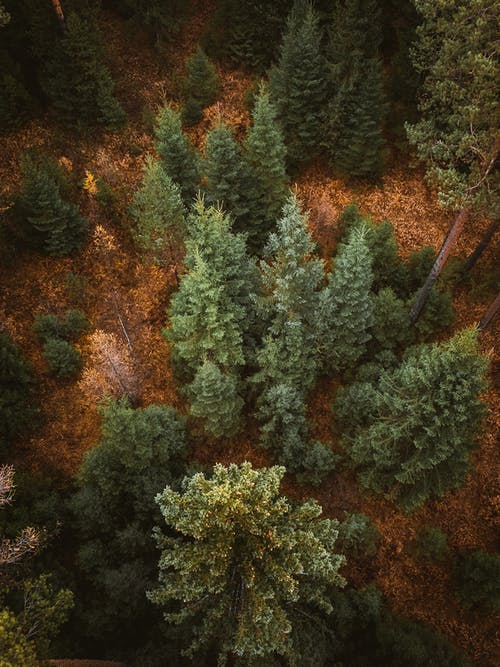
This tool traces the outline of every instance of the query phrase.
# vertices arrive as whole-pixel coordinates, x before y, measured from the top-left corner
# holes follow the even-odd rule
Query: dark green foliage
[[[317,15],[310,4],[297,2],[287,21],[287,26],[281,46],[279,62],[270,72],[270,85],[271,99],[277,110],[278,117],[284,133],[289,159],[294,163],[310,159],[318,153],[322,138],[324,121],[324,109],[327,93],[327,75],[326,64],[320,50],[321,34]]]
[[[49,338],[43,348],[43,354],[48,366],[49,372],[58,377],[66,379],[77,375],[81,369],[83,364],[82,358],[80,352],[66,341],[61,339]]]
[[[21,73],[9,56],[0,49],[0,134],[16,127],[26,119],[33,105],[33,101],[24,84]]]
[[[203,108],[199,101],[193,97],[188,97],[184,106],[182,110],[182,120],[183,124],[189,127],[197,124],[203,117]]]
[[[153,41],[156,48],[161,48],[165,42],[171,41],[178,31],[191,5],[191,0],[104,0],[104,4],[109,6],[127,19],[145,28]]]
[[[349,234],[347,242],[339,245],[333,268],[328,277],[328,286],[321,292],[319,310],[321,333],[321,353],[325,369],[343,369],[351,367],[362,355],[371,336],[370,329],[373,319],[373,300],[370,292],[373,280],[371,255],[366,238],[367,233],[364,226],[356,226]]]
[[[496,613],[500,612],[500,555],[478,550],[471,552],[461,552],[456,558],[453,571],[453,579],[456,592],[462,605],[467,608],[478,609],[483,612],[490,611]]]
[[[0,332],[0,450],[2,454],[9,443],[27,431],[37,421],[38,411],[34,405],[33,398],[33,390],[34,382],[31,370],[24,358],[7,333]]]
[[[420,529],[415,539],[413,546],[413,551],[418,558],[434,562],[442,561],[448,555],[449,551],[446,534],[436,526],[426,525]]]
[[[61,339],[69,341],[76,341],[89,327],[89,323],[85,315],[81,310],[75,309],[71,309],[66,311],[64,319],[60,319],[56,316],[52,314],[37,314],[34,319],[33,330],[41,342],[46,342],[51,339]]]
[[[182,131],[181,120],[178,113],[165,104],[159,111],[156,119],[155,134],[155,146],[162,161],[163,166],[168,176],[179,186],[184,204],[189,207],[192,203],[197,191],[200,178],[199,161],[194,149],[189,139]]]
[[[218,87],[218,82],[216,70],[214,65],[208,58],[203,50],[198,46],[191,57],[187,61],[186,66],[187,74],[185,82],[185,92],[187,97],[195,100],[199,104],[200,108],[204,108],[214,103],[217,97]]]
[[[391,288],[387,287],[382,289],[374,296],[373,303],[374,310],[373,317],[373,324],[370,332],[372,336],[372,347],[381,350],[400,350],[405,348],[413,342],[414,334],[414,329],[410,326],[409,315],[409,306],[403,300],[396,296]]]
[[[113,95],[113,81],[104,60],[100,33],[93,19],[84,12],[80,14],[68,10],[66,17],[64,33],[55,43],[49,53],[48,59],[43,63],[42,74],[42,84],[57,117],[60,122],[79,129],[101,124],[115,130],[124,124],[125,113]]]
[[[22,162],[22,183],[13,208],[13,217],[19,234],[26,243],[39,248],[49,255],[59,256],[68,254],[80,248],[83,244],[88,223],[81,214],[77,206],[67,200],[55,166],[43,159],[33,159],[27,156]]]
[[[221,372],[217,366],[209,361],[205,362],[198,370],[193,381],[187,389],[190,400],[190,414],[195,417],[202,418],[204,422],[205,430],[214,437],[231,436],[236,433],[241,425],[241,410],[244,402],[238,393],[238,377]]]
[[[421,340],[427,340],[437,332],[448,329],[451,325],[454,319],[454,311],[451,293],[434,287],[430,293],[421,315],[415,325],[415,330]],[[409,301],[410,305],[416,297],[416,294]]]
[[[286,150],[281,130],[276,121],[276,112],[265,89],[261,87],[258,95],[255,99],[255,104],[253,112],[253,124],[249,131],[245,142],[246,158],[251,166],[254,179],[256,218],[256,224],[250,230],[249,244],[261,249],[267,239],[268,234],[274,226],[279,216],[287,194],[288,177],[286,171]]]
[[[413,510],[432,496],[441,496],[449,489],[459,486],[463,481],[468,469],[468,454],[473,445],[483,413],[483,406],[478,396],[485,388],[487,360],[478,353],[476,330],[465,330],[444,344],[418,347],[409,351],[401,364],[396,370],[382,374],[376,386],[358,392],[358,404],[350,388],[350,408],[354,423],[347,423],[348,430],[344,442],[362,485],[373,491],[395,499],[407,510]]]
[[[348,557],[361,558],[373,557],[377,551],[377,544],[380,537],[379,531],[371,522],[368,516],[361,514],[349,514],[339,526],[338,548]]]
[[[236,232],[247,232],[252,230],[257,203],[253,175],[240,147],[234,138],[231,130],[224,123],[220,123],[209,132],[206,139],[206,153],[207,197],[210,203],[222,205],[232,218]]]
[[[193,638],[186,653],[191,656],[201,647],[212,643],[219,654],[218,664],[227,665],[233,654],[252,664],[272,664],[275,654],[291,659],[295,650],[291,633],[294,609],[323,609],[327,614],[332,610],[326,593],[328,588],[342,586],[344,582],[338,571],[344,559],[334,552],[337,533],[337,521],[317,520],[322,510],[315,501],[291,505],[285,497],[279,496],[279,485],[285,471],[279,467],[254,469],[247,462],[239,466],[233,464],[226,468],[217,464],[210,479],[199,473],[184,481],[182,494],[168,487],[157,499],[170,532],[167,536],[157,529],[156,538],[161,551],[159,587],[148,595],[151,600],[165,609],[165,619],[172,623],[189,622]],[[299,576],[307,569],[308,577]]]
[[[79,560],[84,576],[81,594],[85,603],[80,610],[82,620],[81,631],[93,637],[99,637],[106,643],[117,640],[119,650],[123,651],[129,646],[147,642],[156,615],[146,600],[145,591],[154,583],[157,558],[151,534],[152,527],[160,518],[154,500],[155,495],[167,484],[175,485],[186,470],[185,461],[187,450],[184,421],[173,408],[153,405],[143,409],[132,410],[125,402],[113,402],[103,410],[102,438],[100,444],[86,454],[78,478],[79,489],[72,500],[72,508],[80,542]]]
[[[89,323],[85,315],[81,310],[75,309],[66,310],[65,317],[65,325],[66,335],[69,340],[76,340],[90,327]]]

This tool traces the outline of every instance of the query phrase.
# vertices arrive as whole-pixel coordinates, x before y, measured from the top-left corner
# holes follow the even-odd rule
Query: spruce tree
[[[201,174],[200,173],[198,157],[187,135],[182,132],[181,120],[179,114],[168,105],[164,105],[159,111],[156,118],[155,135],[155,147],[161,159],[164,168],[168,176],[179,186],[184,204],[190,207],[196,194]]]
[[[33,393],[34,379],[30,368],[8,334],[0,331],[0,453],[4,453],[9,443],[24,433],[37,421],[38,412],[33,401]]]
[[[66,16],[64,33],[49,52],[48,60],[43,64],[42,84],[56,113],[58,120],[65,124],[79,128],[83,128],[100,123],[112,129],[118,129],[125,122],[125,114],[113,94],[114,84],[110,73],[104,61],[101,39],[97,26],[90,13],[68,11]]]
[[[286,149],[281,129],[276,120],[276,111],[269,97],[269,93],[262,87],[256,99],[252,116],[254,121],[245,140],[246,158],[251,166],[255,182],[255,196],[256,210],[260,217],[253,228],[249,230],[250,236],[249,243],[258,247],[262,247],[269,233],[274,226],[279,216],[287,194],[288,176],[286,172]]]
[[[88,223],[81,214],[77,206],[66,200],[61,191],[61,182],[58,177],[57,168],[46,160],[25,158],[22,164],[22,183],[13,208],[14,219],[18,227],[19,233],[25,242],[42,250],[49,255],[59,256],[66,255],[80,248],[83,244]]]
[[[119,648],[122,652],[130,644],[147,641],[155,615],[145,599],[145,590],[154,583],[156,557],[151,531],[160,518],[153,498],[168,484],[175,486],[186,472],[187,444],[184,419],[171,407],[152,405],[142,409],[132,409],[124,400],[110,403],[103,409],[102,435],[99,444],[86,454],[77,478],[78,489],[70,502],[80,545],[78,557],[83,579],[81,592],[83,603],[79,618],[82,634],[102,638],[108,645],[114,636],[120,638]]]
[[[136,222],[135,238],[140,248],[151,255],[158,264],[172,264],[181,259],[186,223],[185,219],[186,213],[181,196],[180,189],[166,172],[161,162],[156,162],[149,156],[145,162],[143,181],[134,198],[131,213]]]
[[[407,510],[413,510],[431,497],[439,496],[462,483],[468,470],[468,455],[473,445],[484,409],[479,397],[485,388],[487,361],[478,351],[477,330],[466,330],[457,334],[448,343],[419,346],[409,351],[401,364],[396,370],[382,374],[376,386],[358,395],[362,402],[369,401],[370,405],[365,407],[351,398],[350,410],[353,415],[364,412],[364,418],[345,435],[344,442],[353,465],[358,471],[361,484],[370,490],[395,499]]]
[[[206,154],[207,198],[209,202],[215,205],[220,204],[230,214],[237,232],[249,232],[253,226],[255,212],[258,202],[254,188],[254,179],[248,164],[245,159],[241,148],[234,138],[231,130],[224,123],[219,123],[208,134],[206,140]]]
[[[188,97],[192,98],[198,102],[202,109],[214,103],[216,99],[218,90],[218,82],[216,69],[199,45],[195,50],[193,54],[188,60],[186,65],[187,75],[185,83],[185,90]]]
[[[241,423],[241,411],[244,403],[238,392],[238,380],[235,376],[224,373],[213,363],[206,360],[198,370],[193,381],[189,386],[187,390],[190,400],[190,415],[203,419],[205,430],[214,437],[231,436],[236,433]]]
[[[290,160],[295,163],[314,157],[318,152],[322,139],[324,120],[324,107],[327,97],[327,75],[326,64],[320,50],[322,38],[317,15],[311,5],[299,1],[295,3],[294,8],[287,21],[287,27],[282,42],[278,64],[270,71],[270,86],[271,98],[277,110],[279,120],[283,130]]]
[[[221,369],[231,373],[244,366],[251,352],[251,333],[254,317],[257,280],[257,269],[247,255],[244,237],[232,233],[230,218],[219,209],[207,207],[200,198],[195,204],[194,209],[188,220],[188,236],[186,240],[185,272],[181,279],[179,290],[172,298],[169,310],[169,327],[165,333],[173,345],[174,356],[192,378],[207,358]]]
[[[340,245],[334,262],[334,266],[328,277],[328,284],[321,293],[319,312],[321,324],[321,348],[322,358],[326,368],[338,370],[352,367],[363,354],[371,336],[370,330],[373,320],[373,305],[372,296],[370,292],[373,280],[371,255],[368,246],[364,227],[356,227],[350,233],[346,243]]]
[[[295,648],[293,638],[293,609],[299,609],[306,615],[318,608],[329,614],[332,608],[326,595],[328,588],[345,584],[338,571],[345,559],[334,552],[338,522],[326,519],[318,520],[322,510],[314,500],[292,506],[285,497],[279,496],[279,485],[284,473],[281,467],[253,470],[250,463],[228,466],[216,465],[210,479],[200,473],[186,479],[181,494],[168,487],[156,498],[170,533],[164,534],[158,529],[156,534],[158,545],[161,550],[159,587],[147,595],[151,600],[165,609],[165,618],[169,623],[188,623],[193,638],[186,652],[191,655],[208,644],[214,645],[219,655],[219,665],[226,665],[234,656],[249,662],[258,659],[270,665],[277,654],[291,659]],[[172,602],[177,603],[172,612]]]

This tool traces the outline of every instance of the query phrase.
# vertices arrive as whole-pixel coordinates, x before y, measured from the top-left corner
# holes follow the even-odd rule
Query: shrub
[[[457,594],[463,606],[467,608],[477,608],[484,611],[489,610],[496,612],[500,612],[500,556],[480,550],[469,552],[460,553],[455,560],[453,571],[453,578]]]
[[[69,378],[77,375],[81,369],[83,364],[80,352],[66,341],[53,338],[47,340],[44,346],[43,353],[48,365],[49,371],[56,376],[62,378]]]
[[[348,556],[356,558],[374,556],[377,550],[377,544],[380,537],[379,531],[371,522],[369,517],[363,514],[358,514],[354,513],[346,516],[345,520],[340,524],[339,529],[338,543],[340,550]]]
[[[63,320],[52,314],[38,314],[35,318],[33,325],[33,330],[41,342],[45,343],[52,339],[75,340],[89,327],[89,323],[85,315],[81,310],[75,309],[71,309],[66,312]]]
[[[432,561],[439,561],[444,559],[447,555],[449,551],[446,534],[440,529],[434,526],[428,525],[421,528],[416,537],[413,548],[415,555],[420,559]]]
[[[203,108],[199,101],[193,97],[189,97],[186,102],[183,108],[182,113],[182,121],[184,125],[188,126],[192,126],[197,124],[203,117]]]

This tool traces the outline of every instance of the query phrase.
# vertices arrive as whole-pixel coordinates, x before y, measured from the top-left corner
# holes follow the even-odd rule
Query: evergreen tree
[[[252,230],[257,202],[253,176],[240,148],[231,131],[225,124],[220,123],[208,133],[206,140],[206,155],[207,197],[210,203],[223,205],[225,210],[230,214],[234,222],[235,232],[248,232]]]
[[[137,224],[135,235],[136,240],[140,248],[151,255],[158,264],[174,264],[181,259],[186,225],[185,216],[186,212],[181,197],[180,189],[166,172],[161,162],[154,162],[150,156],[145,161],[143,183],[135,195],[131,213]]]
[[[33,104],[33,100],[25,86],[20,68],[13,60],[7,52],[0,48],[0,132],[6,132],[16,127],[27,118],[29,112]]]
[[[129,645],[147,641],[155,617],[145,599],[145,590],[154,582],[155,562],[155,550],[151,534],[152,526],[160,519],[153,498],[166,484],[175,485],[185,473],[187,448],[184,420],[170,407],[151,405],[143,409],[132,409],[123,401],[109,403],[103,410],[102,436],[100,443],[86,454],[78,476],[78,490],[71,502],[80,545],[79,564],[84,575],[81,595],[83,599],[81,625],[83,635],[101,638],[106,645],[114,638],[119,638],[118,648],[122,651]]]
[[[231,655],[248,660],[272,660],[275,654],[291,657],[294,651],[291,614],[293,608],[305,610],[320,608],[332,611],[325,591],[332,586],[342,586],[344,582],[338,571],[344,559],[334,553],[337,522],[330,520],[317,520],[322,511],[315,500],[292,506],[285,497],[279,496],[279,485],[285,469],[277,467],[254,471],[249,463],[228,466],[216,465],[210,479],[199,473],[185,480],[182,494],[167,487],[157,499],[167,525],[175,534],[166,535],[157,530],[157,541],[162,553],[160,561],[160,586],[148,595],[153,602],[165,608],[165,620],[175,623],[190,622],[193,638],[187,652],[191,654],[208,643],[214,643],[219,653],[219,664],[226,665]],[[177,603],[172,612],[171,600]],[[308,577],[301,576],[306,570]]]
[[[253,124],[249,131],[245,142],[246,154],[247,159],[251,166],[255,181],[255,198],[256,210],[261,218],[250,232],[250,243],[255,246],[262,247],[268,234],[274,226],[278,218],[285,200],[287,191],[288,177],[286,171],[286,148],[281,130],[276,120],[276,112],[266,89],[262,88],[256,99],[253,114]]]
[[[222,371],[232,373],[244,366],[252,352],[251,332],[253,327],[257,278],[257,269],[246,253],[244,237],[232,233],[230,219],[219,210],[212,207],[207,207],[199,198],[188,221],[188,235],[186,242],[185,272],[182,276],[178,292],[172,298],[169,310],[169,327],[165,333],[173,345],[175,357],[192,378],[206,359],[212,362]]]
[[[38,412],[33,403],[33,386],[34,382],[31,370],[12,340],[6,333],[0,331],[0,452],[3,453],[9,443],[24,432],[35,423]]]
[[[185,84],[185,90],[188,97],[192,98],[198,102],[201,108],[209,106],[215,102],[218,90],[218,84],[217,73],[214,65],[208,58],[199,45],[188,60],[186,65],[187,73]]]
[[[371,257],[366,238],[366,232],[362,226],[351,231],[346,243],[340,245],[334,264],[334,269],[330,272],[327,285],[321,293],[320,303],[321,341],[322,357],[327,368],[339,370],[351,367],[362,355],[371,336],[370,330],[373,320],[373,300],[370,292],[372,283]]]
[[[191,398],[190,411],[191,416],[202,418],[204,422],[205,430],[215,437],[230,436],[236,433],[241,423],[241,410],[243,406],[243,401],[238,393],[238,381],[235,376],[223,373],[216,365],[209,361],[205,361],[203,365],[198,369],[193,381],[188,388],[188,394]]]
[[[14,218],[20,234],[26,242],[39,248],[50,255],[60,256],[68,254],[82,246],[88,222],[82,216],[77,206],[66,200],[61,191],[61,185],[54,165],[45,161],[26,158],[22,164],[22,183],[13,208]]]
[[[179,114],[166,104],[159,111],[156,119],[155,136],[155,146],[167,175],[179,186],[184,204],[190,208],[197,191],[200,175],[198,157],[188,137],[182,131],[181,120]]]
[[[500,556],[495,553],[490,553],[480,550],[469,552],[462,552],[457,555],[453,569],[453,582],[462,605],[469,609],[473,608],[483,611],[490,611],[497,614],[500,610]]]
[[[440,345],[419,346],[408,352],[402,363],[396,370],[382,374],[375,388],[368,384],[368,391],[360,392],[360,401],[355,402],[351,393],[351,415],[358,415],[357,424],[345,435],[344,442],[363,486],[375,492],[397,499],[406,510],[413,510],[432,496],[441,496],[449,489],[459,486],[463,481],[468,469],[468,454],[473,445],[483,412],[483,405],[478,397],[485,388],[487,361],[478,351],[476,330],[467,330],[458,334],[448,342]]]
[[[91,126],[98,122],[114,130],[124,124],[125,118],[124,112],[113,94],[113,81],[110,73],[104,62],[101,38],[96,23],[88,13],[69,11],[66,16],[64,33],[49,51],[49,57],[43,65],[42,74],[42,84],[59,120],[65,124],[79,128]]]
[[[283,129],[289,157],[292,162],[298,162],[309,159],[317,154],[321,143],[324,121],[323,108],[327,98],[327,75],[326,64],[320,50],[322,38],[317,15],[310,4],[305,4],[299,1],[295,5],[287,21],[287,27],[282,41],[279,62],[270,72],[270,88],[272,100],[277,109],[278,117]]]

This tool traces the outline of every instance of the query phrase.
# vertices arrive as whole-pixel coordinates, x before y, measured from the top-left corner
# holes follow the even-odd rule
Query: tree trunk
[[[496,298],[490,306],[484,315],[479,323],[478,327],[479,331],[485,330],[491,322],[500,308],[500,291]]]
[[[460,234],[469,217],[469,211],[463,208],[458,214],[448,232],[433,266],[411,310],[409,317],[412,324],[416,322],[429,296],[431,290],[447,260],[453,246]]]
[[[63,29],[65,28],[65,19],[60,0],[51,0],[55,12],[58,18]]]
[[[467,259],[462,270],[462,274],[465,274],[472,269],[500,226],[500,218],[493,221],[489,226],[483,237],[474,250]]]

